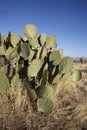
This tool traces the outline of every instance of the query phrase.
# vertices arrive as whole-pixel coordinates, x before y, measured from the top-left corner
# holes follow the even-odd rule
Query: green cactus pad
[[[47,51],[45,47],[41,47],[40,49],[41,49],[39,53],[39,57],[42,59],[44,59],[47,55]]]
[[[0,67],[4,66],[5,64],[5,58],[1,56],[0,57]]]
[[[81,70],[75,70],[72,75],[73,77],[73,81],[78,81],[82,78],[82,74]]]
[[[34,59],[30,64],[30,66],[28,68],[28,76],[32,77],[36,77],[39,71],[43,64],[43,60],[39,59]]]
[[[45,44],[46,40],[46,34],[44,33],[43,32],[40,36],[40,44],[43,46]]]
[[[33,37],[35,38],[31,39],[30,44],[33,48],[37,49],[40,45],[39,44],[37,37]]]
[[[39,112],[43,112],[45,114],[50,114],[52,111],[54,107],[54,104],[52,100],[48,98],[39,98],[37,101],[37,107]]]
[[[73,60],[71,58],[67,57],[66,57],[64,58],[63,58],[59,64],[59,72],[62,73],[66,73],[72,70],[73,66]]]
[[[47,56],[47,52],[45,48],[41,46],[37,49],[36,58],[39,58],[43,59]]]
[[[9,81],[6,75],[2,72],[0,72],[0,92],[6,92],[9,88]]]
[[[60,82],[62,75],[63,74],[59,74],[55,76],[53,80],[52,84],[55,84]]]
[[[40,47],[37,49],[36,58],[42,58],[40,57],[41,53],[42,47]]]
[[[29,38],[33,38],[37,33],[37,29],[35,25],[31,24],[27,24],[24,28],[24,35]]]
[[[29,45],[25,43],[22,43],[21,45],[21,49],[20,56],[26,59],[26,57],[27,59],[30,53]]]
[[[58,49],[59,52],[62,60],[63,57],[63,49]]]
[[[11,33],[11,45],[15,48],[20,40],[20,36],[14,33]]]
[[[14,77],[13,76],[14,71],[13,66],[10,65],[9,70],[8,77],[10,78]]]
[[[16,58],[18,55],[17,50],[13,49],[14,50],[10,53],[9,58],[12,59]]]
[[[28,58],[29,62],[31,62],[36,54],[36,51],[34,51],[31,49],[30,48],[30,53]]]
[[[71,71],[66,73],[62,76],[61,80],[62,82],[65,81],[71,82],[72,80],[72,72]]]
[[[7,74],[8,68],[8,67],[9,66],[5,65],[1,67],[0,68],[0,72],[4,72],[2,73]]]
[[[42,87],[46,85],[48,81],[48,71],[46,70],[44,70],[41,81],[41,87]]]
[[[5,51],[6,51],[3,45],[1,45],[0,48],[0,56],[3,55],[5,55]]]
[[[52,64],[56,66],[57,65],[58,65],[61,60],[61,56],[59,50],[55,50],[51,52],[49,57],[49,61],[54,63]]]
[[[48,85],[47,86],[43,86],[40,91],[39,93],[39,97],[42,98],[42,97],[51,98],[53,95],[53,90],[52,86]]]
[[[56,48],[56,37],[54,36],[50,36],[46,38],[46,47],[47,49],[51,49]]]
[[[29,40],[28,39],[25,35],[23,38],[24,43],[25,42]]]
[[[9,59],[11,54],[12,54],[12,53],[14,49],[11,47],[10,47],[6,50],[6,54],[5,55],[7,59]]]
[[[7,37],[6,36],[2,36],[2,40],[1,38],[2,42],[1,44],[4,44],[6,40]]]

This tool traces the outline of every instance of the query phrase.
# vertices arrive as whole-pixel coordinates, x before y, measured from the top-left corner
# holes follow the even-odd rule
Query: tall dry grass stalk
[[[68,82],[68,80],[65,80],[56,85],[52,86],[54,89],[55,93],[53,99],[55,103],[55,107],[53,111],[48,115],[46,115],[37,111],[37,109],[34,109],[34,107],[29,97],[27,90],[23,85],[21,81],[18,86],[16,88],[12,87],[10,88],[9,93],[5,94],[0,94],[0,130],[44,130],[86,130],[87,128],[87,64],[84,65],[76,63],[74,67],[82,70],[82,76],[83,74],[82,80],[77,83],[78,84],[73,84],[72,82]]]

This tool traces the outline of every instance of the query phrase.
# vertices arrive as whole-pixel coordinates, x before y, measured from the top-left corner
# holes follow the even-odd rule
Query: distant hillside
[[[78,61],[80,60],[80,57],[72,57],[73,60]],[[84,60],[87,60],[87,57],[83,57]]]

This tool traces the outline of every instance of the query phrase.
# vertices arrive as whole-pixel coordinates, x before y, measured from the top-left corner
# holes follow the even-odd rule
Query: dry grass
[[[31,103],[29,99],[27,93],[27,91],[21,84],[15,91],[14,88],[12,88],[10,89],[9,94],[3,95],[5,94],[0,94],[0,130],[87,130],[87,64],[85,64],[75,63],[75,68],[78,68],[82,70],[83,77],[81,81],[80,81],[75,85],[69,83],[65,81],[60,84],[57,86],[53,86],[55,90],[57,88],[56,98],[55,96],[54,99],[56,104],[54,109],[52,113],[48,115],[45,115],[41,113],[37,112],[37,111]]]

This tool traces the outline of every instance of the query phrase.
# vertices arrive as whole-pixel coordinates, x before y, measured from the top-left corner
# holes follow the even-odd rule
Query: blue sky
[[[11,31],[23,36],[23,29],[26,24],[32,24],[36,25],[37,29],[38,29],[38,33],[42,33],[44,32],[48,35],[46,36],[54,35],[56,36],[57,42],[57,47],[63,49],[64,51],[64,56],[87,56],[87,0],[1,0],[0,3],[0,31],[2,34],[3,35],[7,35],[9,31]]]

